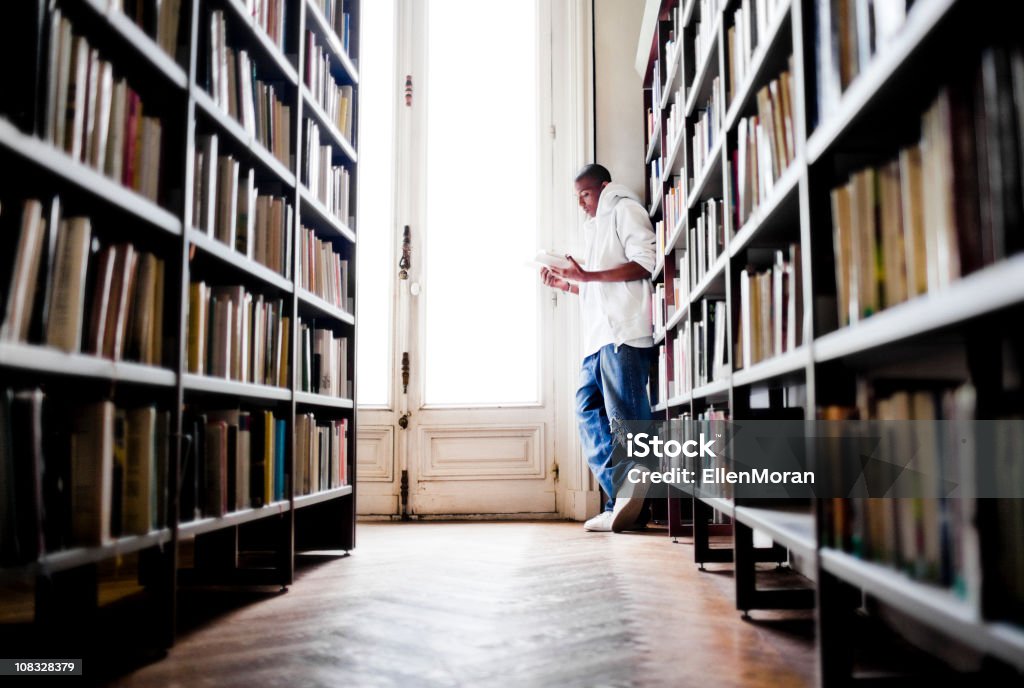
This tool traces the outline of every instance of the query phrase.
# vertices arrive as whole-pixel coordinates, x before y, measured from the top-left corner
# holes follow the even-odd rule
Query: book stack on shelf
[[[1024,142],[1024,49],[1004,8],[983,12],[963,0],[812,2],[745,0],[726,2],[652,0],[658,18],[637,54],[637,71],[649,77],[654,61],[678,53],[688,107],[681,135],[701,145],[685,147],[682,162],[666,165],[667,184],[677,169],[689,169],[686,202],[679,215],[687,230],[678,238],[666,223],[664,271],[656,276],[659,367],[651,392],[660,418],[698,418],[712,408],[734,421],[860,418],[866,420],[937,419],[964,428],[977,419],[1008,421],[994,446],[1019,446],[1021,353],[1012,324],[1024,311],[1022,243]],[[696,561],[735,561],[737,609],[818,607],[818,641],[824,685],[841,684],[853,675],[850,625],[859,599],[874,623],[897,618],[909,640],[943,661],[966,649],[985,660],[972,667],[1024,669],[1019,557],[1000,555],[1020,533],[1019,499],[856,499],[774,500],[758,503],[691,496]],[[818,590],[768,591],[756,587],[758,561],[788,561]],[[646,131],[679,127],[671,98],[654,104],[651,78],[645,78]],[[933,451],[931,459],[940,474],[991,472],[992,461],[969,452],[955,467]],[[716,512],[729,520],[734,545],[726,551],[708,550],[707,532]],[[717,102],[722,130],[709,147],[702,104]],[[754,530],[774,542],[768,550],[753,546]],[[1020,463],[1006,458],[1005,469],[1017,477]],[[670,535],[686,533],[672,521],[670,505]]]
[[[162,646],[173,642],[175,589],[191,579],[287,585],[292,581],[294,559],[311,528],[319,548],[349,550],[355,544],[354,457],[355,215],[358,0],[212,0],[208,2],[41,0],[12,13],[1,49],[11,65],[28,53],[40,56],[38,69],[25,70],[0,107],[0,160],[21,171],[0,200],[0,464],[0,560],[2,581],[39,581],[40,610],[73,597],[85,608],[98,605],[81,581],[96,581],[106,562],[135,557]],[[306,123],[316,124],[325,146],[304,147]],[[301,79],[318,74],[315,90]]]

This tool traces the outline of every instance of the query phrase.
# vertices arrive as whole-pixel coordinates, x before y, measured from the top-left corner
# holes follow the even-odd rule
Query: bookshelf
[[[36,582],[40,623],[61,624],[58,600],[76,599],[85,608],[96,606],[97,565],[132,554],[141,557],[160,646],[174,643],[176,592],[189,581],[290,586],[296,558],[306,549],[350,551],[355,547],[355,219],[359,1],[350,0],[144,0],[141,19],[105,0],[34,0],[24,3],[5,21],[3,53],[13,65],[30,55],[30,65],[0,102],[0,161],[25,173],[4,192],[0,212],[10,257],[0,261],[4,316],[13,298],[27,314],[25,333],[9,328],[0,342],[0,374],[5,392],[0,420],[0,456],[6,476],[26,479],[26,466],[45,466],[39,501],[3,502],[19,531],[4,533],[0,581]],[[90,544],[71,534],[67,491],[54,491],[52,471],[68,448],[13,440],[11,419],[38,418],[45,434],[62,412],[73,417],[86,401],[115,419],[112,493],[98,492],[95,505],[116,532]],[[84,250],[78,312],[79,332],[69,350],[46,344],[61,242],[71,242],[70,218],[88,218],[85,246],[110,247],[112,274],[127,276],[104,287],[95,249]],[[151,488],[146,532],[116,534],[137,498],[124,498],[120,445],[121,431],[144,433],[140,420],[154,408],[158,430],[138,440],[157,456],[142,479]],[[300,232],[316,237],[320,260],[344,260],[339,305],[301,287]],[[52,95],[72,86],[80,36],[86,80],[81,132],[70,118],[55,146]],[[147,140],[118,133],[121,80],[138,92],[143,114],[156,122]],[[130,310],[108,309],[116,353],[86,349],[94,301],[106,303],[108,296]],[[318,125],[325,179],[345,181],[319,196],[309,188],[307,121]],[[310,36],[321,49],[322,87],[336,96],[331,105],[345,113],[332,120],[305,80]],[[341,358],[323,358],[317,341],[303,349],[299,320],[343,343]],[[39,199],[43,223],[19,254],[26,199]],[[37,288],[16,297],[8,287],[33,266]],[[320,391],[320,384],[340,370],[339,396]],[[158,174],[137,163],[142,154],[159,155]],[[140,145],[129,154],[117,147],[122,139]],[[128,470],[136,471],[135,449],[127,449]],[[41,508],[49,520],[31,533]],[[125,127],[141,121],[125,108]],[[299,421],[319,444],[298,435]],[[77,442],[103,434],[82,429]],[[140,278],[143,261],[157,272]],[[105,457],[109,447],[97,443],[96,455]],[[113,87],[107,101],[104,69]]]
[[[994,120],[997,106],[1024,123],[1018,94],[1003,75],[1024,65],[1019,38],[995,27],[1012,21],[998,12],[982,13],[963,0],[920,0],[887,4],[874,14],[862,12],[871,2],[828,3],[811,0],[649,0],[645,15],[657,19],[643,29],[635,66],[644,78],[644,164],[650,172],[663,156],[661,186],[651,183],[646,199],[663,253],[655,340],[660,360],[651,390],[656,418],[814,419],[838,413],[889,414],[909,399],[922,404],[912,417],[1020,418],[1020,389],[998,386],[1020,366],[1020,341],[1010,324],[1024,312],[1024,254],[1010,233],[1019,229],[1019,186],[1022,159],[1014,147],[1020,135]],[[821,680],[825,686],[847,682],[854,674],[854,649],[862,641],[847,634],[854,616],[883,604],[910,619],[914,641],[938,658],[951,646],[970,649],[1011,673],[1024,669],[1024,628],[1015,594],[985,578],[984,568],[1000,566],[995,547],[1008,523],[980,506],[975,522],[950,521],[958,537],[979,538],[981,554],[961,565],[983,571],[954,584],[906,574],[891,561],[873,559],[833,540],[832,499],[743,501],[701,495],[679,485],[681,497],[669,505],[671,536],[693,533],[696,564],[734,562],[737,609],[817,607]],[[807,579],[804,589],[778,591],[757,588],[756,562],[787,562]],[[867,264],[851,267],[843,232],[885,257],[889,277]],[[772,302],[765,322],[749,311],[766,287],[795,295],[790,303]],[[950,273],[910,250],[913,245],[948,246]],[[849,303],[846,279],[869,279],[868,297]],[[685,190],[685,207],[677,220],[672,204],[657,201],[675,187]],[[705,205],[712,200],[724,207],[720,230],[709,226]],[[926,198],[965,197],[946,211],[936,202],[914,205],[919,193]],[[845,199],[872,205],[845,225]],[[732,547],[711,547],[711,534],[731,532]],[[692,503],[693,524],[683,530],[672,519],[688,509]],[[913,235],[944,221],[949,235]],[[772,548],[754,548],[753,531],[770,536]],[[913,168],[918,141],[926,171],[920,179]],[[978,227],[980,241],[957,229]],[[908,181],[894,193],[893,174]],[[974,164],[980,182],[960,168]],[[972,136],[957,136],[958,121]],[[670,127],[676,139],[661,140]],[[873,183],[878,195],[864,196]]]

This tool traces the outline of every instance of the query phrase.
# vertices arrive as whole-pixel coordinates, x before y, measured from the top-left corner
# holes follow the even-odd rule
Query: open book
[[[560,254],[544,250],[539,250],[532,261],[528,261],[528,265],[532,267],[554,267],[562,269],[567,269],[571,266],[570,262],[566,259],[564,254]],[[584,261],[576,259],[576,262],[582,266]]]

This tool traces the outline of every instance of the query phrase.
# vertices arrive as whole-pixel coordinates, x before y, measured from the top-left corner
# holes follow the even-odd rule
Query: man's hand
[[[564,291],[569,290],[571,286],[568,281],[557,276],[552,270],[544,266],[541,270],[541,276],[543,283],[547,286]]]
[[[582,269],[578,263],[574,259],[571,255],[566,255],[566,259],[570,262],[570,267],[566,268],[550,268],[555,275],[565,280],[579,283],[589,281],[589,273]]]

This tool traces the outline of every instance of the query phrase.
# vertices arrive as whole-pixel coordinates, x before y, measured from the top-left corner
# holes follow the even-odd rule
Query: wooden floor
[[[578,523],[432,523],[360,523],[357,548],[352,556],[301,567],[295,585],[282,594],[183,593],[182,604],[193,605],[198,616],[183,615],[183,624],[195,623],[165,658],[118,680],[122,686],[288,686],[647,686],[803,686],[815,684],[812,616],[807,612],[756,612],[754,621],[743,621],[734,607],[731,565],[715,565],[707,572],[696,570],[690,545],[673,543],[661,533],[586,533]]]

